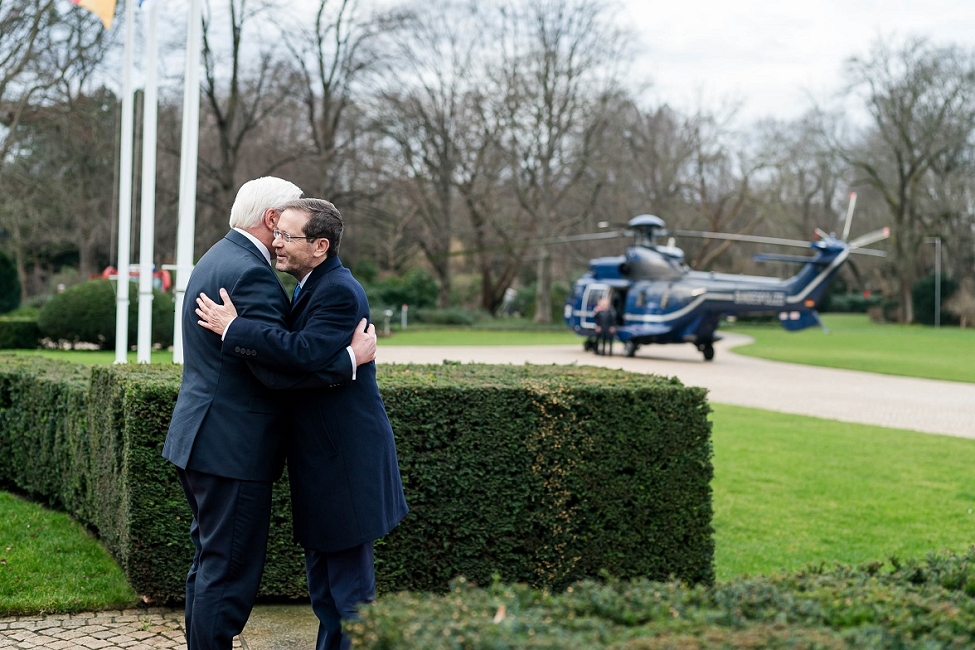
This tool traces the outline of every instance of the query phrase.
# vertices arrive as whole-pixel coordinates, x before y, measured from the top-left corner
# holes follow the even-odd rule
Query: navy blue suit
[[[358,366],[356,380],[341,390],[328,393],[306,390],[291,391],[291,416],[295,431],[287,451],[296,539],[304,546],[313,606],[321,621],[319,648],[337,647],[336,617],[347,618],[355,614],[354,605],[373,596],[349,587],[335,578],[350,566],[368,566],[368,578],[372,578],[372,542],[389,532],[407,513],[392,431],[376,383],[374,362]],[[253,370],[268,386],[278,387],[289,380],[285,371],[309,371],[349,344],[354,328],[361,319],[370,317],[365,292],[337,257],[329,257],[310,273],[293,308],[290,334],[243,315],[232,322],[225,334],[223,353],[269,365]]]
[[[282,395],[269,390],[250,372],[248,356],[223,356],[220,337],[196,324],[195,299],[201,292],[218,297],[220,287],[227,288],[240,314],[266,327],[286,329],[290,303],[281,283],[260,251],[242,233],[231,231],[202,257],[190,277],[181,316],[184,348],[184,366],[181,386],[162,454],[175,465],[194,518],[189,531],[195,546],[195,556],[187,578],[186,603],[187,642],[190,650],[216,649],[230,650],[233,636],[242,630],[252,608],[262,573],[268,534],[272,482],[281,475],[287,444],[287,430],[281,426]],[[340,385],[351,380],[352,366],[348,353],[343,350],[307,374],[292,378],[289,385]]]

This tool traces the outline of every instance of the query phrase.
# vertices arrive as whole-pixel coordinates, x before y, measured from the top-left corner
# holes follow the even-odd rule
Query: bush
[[[814,567],[793,574],[738,579],[711,587],[689,587],[673,582],[655,582],[641,577],[630,581],[583,581],[556,595],[522,585],[508,586],[498,583],[479,590],[464,580],[454,581],[450,595],[399,594],[387,596],[362,611],[362,618],[348,626],[355,648],[393,650],[424,650],[517,648],[528,650],[585,650],[604,647],[617,650],[767,648],[843,649],[847,648],[892,649],[972,648],[975,642],[975,548],[964,554],[943,553],[925,559],[832,568]]]
[[[76,285],[52,297],[41,310],[38,320],[41,335],[55,341],[66,341],[72,344],[81,342],[97,344],[105,350],[115,347],[116,330],[116,298],[114,282],[107,280],[94,280]],[[174,302],[171,296],[154,289],[152,311],[152,342],[163,347],[173,345]],[[131,345],[136,342],[138,325],[138,288],[136,283],[129,283],[128,341]]]
[[[935,325],[936,279],[933,273],[917,281],[912,288],[912,295],[914,307],[914,321],[919,324],[930,325]],[[949,277],[942,275],[941,280],[941,311],[940,324],[945,325],[957,325],[959,321],[956,315],[945,309],[945,304],[958,288],[957,282]]]
[[[420,269],[407,272],[404,276],[395,276],[373,283],[367,284],[363,283],[372,311],[377,314],[389,308],[398,310],[403,304],[408,304],[410,309],[418,309],[436,306],[439,289],[439,285],[428,271]]]
[[[39,346],[40,334],[36,318],[18,317],[11,317],[0,317],[0,349],[35,349]]]
[[[485,314],[474,310],[459,308],[449,308],[447,309],[419,309],[415,312],[410,309],[409,316],[418,323],[437,325],[446,325],[469,326],[486,318]]]
[[[829,293],[825,298],[819,308],[821,312],[850,313],[866,313],[873,307],[879,307],[883,301],[882,295],[872,294],[867,296],[862,293]]]
[[[379,367],[381,391],[394,428],[410,515],[376,547],[377,585],[381,592],[409,590],[444,591],[453,577],[463,574],[485,585],[495,573],[503,579],[555,590],[606,570],[618,576],[708,582],[713,581],[710,427],[704,389],[687,387],[670,379],[590,367],[448,365],[436,366],[396,365]],[[180,601],[193,550],[188,535],[190,513],[172,467],[160,454],[179,387],[179,369],[171,366],[83,366],[30,357],[0,354],[0,481],[72,514],[94,528],[121,565],[136,591],[157,602]],[[290,502],[286,483],[275,485],[271,535],[261,595],[295,598],[306,594],[302,555],[292,541]]]
[[[553,322],[562,322],[563,318],[564,308],[570,289],[569,285],[562,282],[553,282],[550,293],[551,305],[551,318]],[[537,289],[536,284],[517,290],[517,296],[515,300],[515,310],[526,318],[534,319],[536,307],[535,300]]]
[[[0,251],[0,314],[5,314],[15,309],[20,305],[22,288],[15,265],[6,254]]]

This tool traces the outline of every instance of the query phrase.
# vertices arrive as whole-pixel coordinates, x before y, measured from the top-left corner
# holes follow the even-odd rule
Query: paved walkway
[[[876,375],[867,373],[800,366],[755,359],[729,353],[730,348],[749,340],[735,334],[716,344],[716,359],[707,363],[691,345],[648,346],[641,348],[635,358],[603,357],[584,352],[580,344],[571,346],[519,347],[494,346],[445,348],[380,346],[379,359],[382,363],[441,363],[445,360],[486,363],[594,365],[678,377],[684,384],[708,388],[711,401],[846,421],[964,437],[975,437],[975,385]],[[0,618],[0,649],[46,650],[120,648],[139,650],[185,650],[181,610],[149,609],[41,617]],[[235,647],[244,650],[306,650],[313,648],[317,624],[309,606],[262,605],[256,608]]]
[[[138,650],[186,650],[182,609],[150,608],[66,615],[32,616],[0,618],[0,649],[37,650],[110,650],[115,649]],[[310,650],[314,648],[318,624],[309,604],[295,605],[258,605],[254,610],[242,635],[236,638],[233,648],[243,650]]]

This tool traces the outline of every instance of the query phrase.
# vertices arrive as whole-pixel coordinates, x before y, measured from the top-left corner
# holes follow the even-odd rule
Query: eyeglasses
[[[294,239],[302,239],[310,241],[317,239],[316,237],[298,236],[292,235],[279,229],[273,229],[273,234],[274,238],[282,238],[286,243],[290,243]]]

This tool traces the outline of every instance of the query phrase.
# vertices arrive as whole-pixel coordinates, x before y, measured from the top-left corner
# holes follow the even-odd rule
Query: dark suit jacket
[[[262,254],[243,234],[232,230],[200,259],[189,280],[181,316],[184,351],[184,363],[181,387],[163,450],[163,456],[179,467],[235,479],[273,481],[282,474],[287,429],[281,424],[282,396],[267,389],[250,371],[248,356],[229,357],[221,354],[220,336],[197,325],[195,298],[202,292],[217,299],[221,287],[227,289],[239,313],[265,326],[286,330],[290,304],[282,285]],[[351,381],[352,366],[348,353],[344,350],[319,367],[318,384]]]
[[[356,381],[338,391],[293,390],[290,411],[295,430],[287,452],[296,539],[305,547],[328,552],[346,549],[386,535],[407,513],[392,431],[376,382],[375,362],[358,366]],[[282,371],[309,371],[349,344],[355,326],[370,315],[364,290],[335,256],[316,267],[306,282],[293,309],[292,333],[286,334],[250,317],[236,318],[225,333],[224,353],[236,358],[249,358],[266,365],[267,372],[255,371],[269,386],[279,386],[289,375]]]

